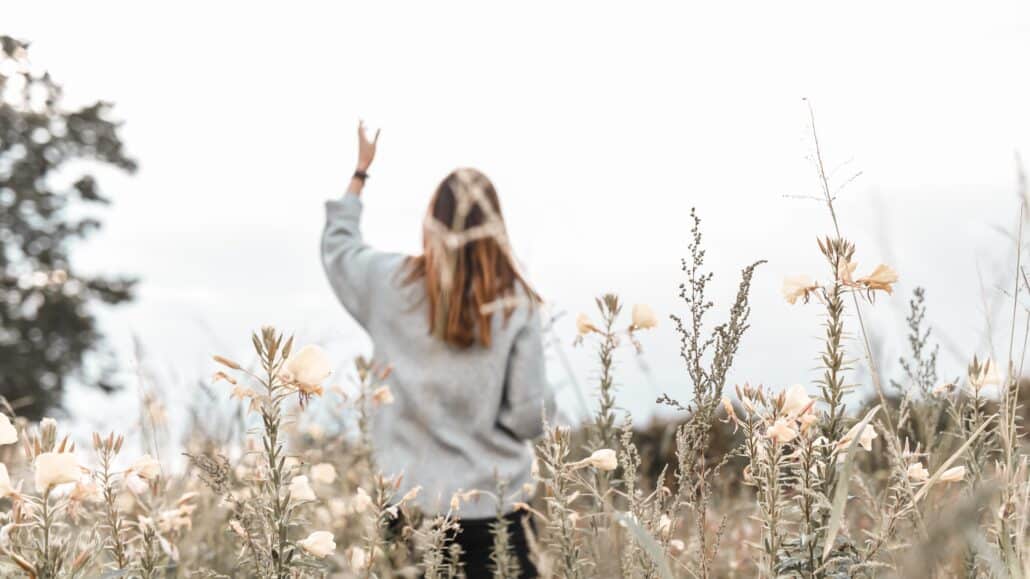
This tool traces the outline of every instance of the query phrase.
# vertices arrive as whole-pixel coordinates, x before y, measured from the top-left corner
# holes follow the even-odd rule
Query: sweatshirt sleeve
[[[504,391],[498,421],[499,425],[521,439],[528,440],[540,437],[544,432],[543,421],[545,417],[550,420],[554,417],[556,405],[553,391],[547,381],[543,343],[542,326],[538,309],[529,312],[529,320],[516,336],[508,360]]]
[[[322,238],[321,253],[324,270],[334,293],[352,316],[366,329],[368,324],[374,267],[380,253],[364,243],[360,229],[360,219],[362,211],[362,200],[356,195],[348,193],[340,200],[326,201],[326,222]]]

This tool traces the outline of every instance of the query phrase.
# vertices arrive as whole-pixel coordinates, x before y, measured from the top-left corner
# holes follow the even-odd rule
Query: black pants
[[[462,551],[461,559],[466,579],[491,579],[493,575],[493,564],[490,558],[495,540],[489,528],[498,519],[490,518],[488,519],[463,519],[459,521],[460,530],[456,535],[449,538],[447,545],[456,544],[460,546]],[[518,563],[520,571],[519,579],[534,579],[538,577],[537,569],[529,557],[530,550],[525,530],[523,526],[523,520],[534,528],[532,519],[523,510],[507,514],[505,518],[508,526],[509,542],[512,554]],[[393,530],[399,531],[403,523],[395,518]]]

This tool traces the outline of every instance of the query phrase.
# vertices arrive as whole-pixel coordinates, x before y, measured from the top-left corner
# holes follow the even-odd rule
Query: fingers
[[[365,132],[364,121],[359,118],[358,131],[358,136],[360,141],[366,141],[367,139]]]
[[[381,131],[381,129],[377,129],[373,139],[372,144],[375,145],[377,144]]]

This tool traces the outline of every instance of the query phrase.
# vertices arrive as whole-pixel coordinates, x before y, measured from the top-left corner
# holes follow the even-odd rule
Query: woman
[[[321,244],[325,272],[338,299],[374,340],[374,361],[391,368],[388,380],[395,401],[376,410],[372,425],[378,467],[386,474],[403,476],[398,496],[417,486],[422,488],[414,502],[428,515],[447,511],[454,495],[472,490],[493,491],[501,479],[511,490],[532,489],[532,440],[543,433],[543,417],[553,415],[554,400],[545,377],[539,298],[519,273],[509,247],[496,192],[485,176],[472,169],[458,169],[442,181],[431,201],[424,225],[423,254],[414,257],[377,251],[364,243],[360,230],[361,196],[379,137],[369,141],[360,123],[358,165],[344,198],[326,202],[327,220]],[[454,541],[462,546],[466,573],[469,578],[491,577],[489,523],[496,519],[498,503],[482,493],[479,499],[460,503],[461,531]],[[523,512],[514,512],[513,503],[528,498],[510,494],[501,500],[523,577],[535,577],[522,524]]]

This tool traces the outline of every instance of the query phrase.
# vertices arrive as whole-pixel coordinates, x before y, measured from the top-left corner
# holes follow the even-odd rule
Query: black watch
[[[354,172],[353,177],[354,178],[358,179],[364,182],[368,177],[368,173],[362,170],[359,169]]]

